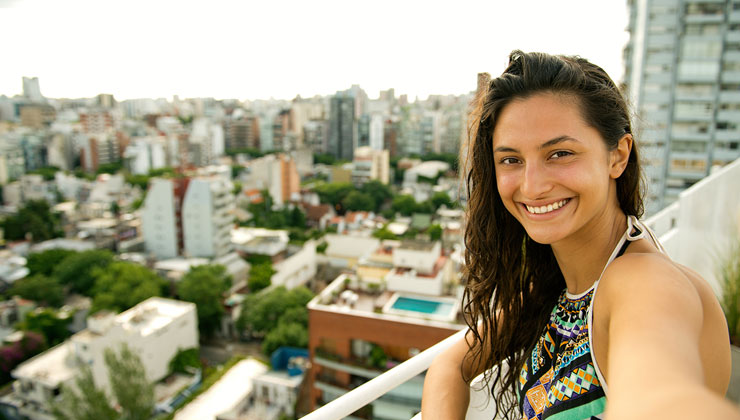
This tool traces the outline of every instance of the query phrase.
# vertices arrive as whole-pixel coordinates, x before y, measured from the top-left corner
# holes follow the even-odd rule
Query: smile
[[[537,207],[524,204],[528,212],[535,214],[543,214],[551,212],[560,208],[564,206],[571,198],[563,199],[563,200],[546,205]]]

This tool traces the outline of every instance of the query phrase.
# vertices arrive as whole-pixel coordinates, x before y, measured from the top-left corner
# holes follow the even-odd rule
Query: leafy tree
[[[55,179],[55,173],[61,169],[54,166],[47,166],[49,167],[44,167],[33,170],[28,172],[30,174],[38,174],[42,176],[45,181],[50,181]]]
[[[373,211],[376,207],[376,203],[372,196],[366,193],[355,190],[349,193],[342,201],[342,204],[345,209],[349,211]]]
[[[200,369],[202,366],[200,359],[198,348],[191,348],[189,349],[180,349],[170,361],[168,366],[170,372],[189,373],[188,368]]]
[[[62,342],[72,334],[67,327],[73,321],[69,318],[61,318],[55,310],[48,308],[44,308],[26,314],[24,321],[18,324],[19,329],[25,331],[32,331],[41,334],[49,345],[53,346]]]
[[[429,201],[430,201],[435,211],[443,205],[445,205],[448,209],[454,206],[453,202],[451,201],[448,192],[438,191],[433,194]]]
[[[282,346],[289,346],[305,348],[308,347],[308,332],[306,327],[297,323],[280,321],[275,329],[268,332],[262,343],[262,352],[269,355]]]
[[[320,254],[325,254],[326,250],[328,247],[328,243],[326,242],[322,242],[316,246],[316,252]]]
[[[80,372],[76,378],[73,386],[67,385],[62,385],[59,400],[53,401],[49,401],[51,412],[55,419],[60,420],[88,420],[111,419],[120,419],[119,415],[109,402],[106,393],[95,385],[91,367],[86,364],[80,364]]]
[[[149,420],[155,405],[153,384],[148,381],[145,369],[138,355],[134,352],[124,343],[121,347],[119,354],[110,349],[106,349],[104,355],[105,363],[108,369],[108,377],[112,392],[121,410],[120,418],[127,420]]]
[[[341,204],[344,199],[350,192],[355,191],[355,187],[350,183],[323,183],[325,184],[320,184],[314,187],[314,191],[318,194],[321,202],[329,204],[336,208]]]
[[[243,310],[237,322],[237,328],[244,332],[260,335],[265,334],[275,329],[282,317],[286,316],[285,323],[307,325],[307,313],[306,304],[314,297],[310,290],[301,286],[288,291],[285,287],[281,286],[266,293],[254,294],[248,294],[242,306]],[[305,318],[297,311],[305,311]]]
[[[41,242],[56,237],[62,236],[58,214],[52,213],[49,203],[44,200],[30,200],[16,214],[6,218],[0,225],[4,230],[4,235],[6,240],[21,240],[25,239],[26,235],[30,234],[34,242]]]
[[[397,235],[394,234],[394,233],[387,229],[387,225],[382,228],[374,231],[372,234],[373,237],[383,240],[388,240],[386,239],[394,240],[398,239]]]
[[[428,228],[427,233],[429,234],[431,242],[432,241],[436,241],[441,239],[443,231],[442,227],[438,224],[433,224]]]
[[[268,263],[252,264],[249,271],[248,286],[250,292],[256,292],[270,286],[272,275],[276,273],[272,266],[271,262],[266,262]]]
[[[377,180],[370,180],[363,185],[360,190],[364,193],[369,194],[373,198],[375,206],[374,211],[378,212],[385,202],[393,198],[394,195],[393,192],[389,186]]]
[[[162,291],[167,283],[155,273],[146,267],[132,263],[120,261],[114,261],[104,268],[94,268],[91,274],[95,279],[95,285],[93,289],[93,301],[91,311],[95,312],[103,309],[107,309],[116,312],[120,312],[130,308],[151,296],[162,296]]]
[[[178,285],[178,294],[183,300],[195,303],[197,308],[199,328],[203,335],[212,335],[220,326],[222,317],[225,312],[222,302],[224,293],[231,285],[231,277],[227,274],[226,269],[223,265],[200,265],[192,268],[182,279]]]
[[[80,364],[80,373],[75,380],[74,386],[62,385],[60,399],[48,401],[53,416],[58,420],[97,420],[101,419],[120,420],[149,420],[155,405],[153,385],[148,382],[143,365],[138,355],[130,350],[124,343],[118,355],[112,349],[106,349],[104,355],[105,364],[108,371],[108,377],[113,397],[120,408],[119,412],[113,408],[105,391],[96,386],[90,366],[84,364]]]
[[[146,175],[140,174],[130,174],[125,176],[125,182],[134,186],[139,186],[143,190],[147,189],[150,177]]]
[[[98,170],[97,168],[96,174],[104,174],[102,173],[111,174],[115,174],[123,169],[123,165],[122,161],[116,161],[118,162],[113,162],[99,165]]]
[[[404,194],[405,195],[400,195],[394,198],[391,206],[394,212],[400,213],[403,215],[408,216],[417,211],[417,204],[413,196]]]
[[[41,274],[37,274],[19,280],[14,283],[9,292],[10,295],[18,295],[26,299],[32,300],[50,306],[58,307],[62,305],[64,300],[64,293],[62,287],[56,277],[52,277]]]
[[[318,164],[332,165],[334,164],[336,159],[335,159],[333,155],[327,154],[314,154],[313,159],[314,157],[314,162]]]
[[[53,273],[59,280],[62,285],[69,285],[73,291],[88,296],[92,296],[92,290],[95,284],[95,277],[92,272],[98,268],[104,268],[113,262],[113,254],[106,250],[89,250],[69,255],[59,264]]]

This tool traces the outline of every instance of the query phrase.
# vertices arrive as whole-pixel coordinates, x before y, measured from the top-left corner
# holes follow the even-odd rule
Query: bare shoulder
[[[711,291],[710,285],[696,273],[674,262],[668,257],[658,253],[628,253],[613,261],[607,268],[603,276],[599,289],[607,300],[628,296],[632,299],[638,299],[642,296],[653,301],[680,298],[683,304],[691,304],[686,309],[691,309],[692,305],[699,305],[693,309],[701,309],[702,296]]]

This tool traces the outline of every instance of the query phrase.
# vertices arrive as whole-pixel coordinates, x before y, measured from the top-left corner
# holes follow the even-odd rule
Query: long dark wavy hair
[[[529,97],[536,93],[551,92],[576,99],[585,122],[599,132],[609,150],[614,150],[624,134],[633,134],[628,107],[619,89],[603,69],[579,57],[557,56],[541,53],[524,53],[517,50],[510,54],[508,67],[500,77],[479,79],[479,90],[473,102],[468,129],[468,143],[461,153],[468,200],[464,239],[466,247],[464,277],[466,284],[464,299],[464,317],[472,333],[467,358],[479,371],[495,365],[499,368],[487,371],[485,381],[494,396],[497,412],[507,418],[516,412],[519,375],[525,361],[545,327],[550,313],[565,286],[564,279],[550,246],[537,243],[529,237],[523,227],[505,208],[497,188],[493,156],[492,138],[498,115],[511,100]],[[641,217],[643,210],[643,184],[636,145],[634,141],[626,169],[616,181],[619,206],[624,213]],[[501,367],[506,362],[508,369]]]

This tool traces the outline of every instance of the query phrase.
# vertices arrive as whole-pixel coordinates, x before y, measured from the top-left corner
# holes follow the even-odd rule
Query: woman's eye
[[[572,155],[572,153],[567,151],[555,151],[551,156],[551,158],[562,158],[567,156]]]
[[[505,157],[507,158],[502,158],[499,162],[504,165],[510,165],[518,163],[518,159],[511,157]]]

